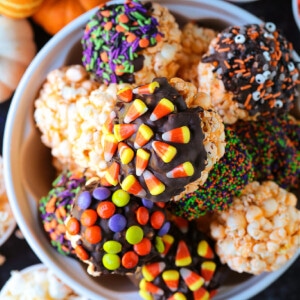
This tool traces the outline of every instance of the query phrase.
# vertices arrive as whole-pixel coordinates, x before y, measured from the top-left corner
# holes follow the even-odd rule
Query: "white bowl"
[[[51,39],[37,55],[25,73],[16,91],[8,114],[4,137],[4,168],[8,194],[17,222],[27,241],[40,260],[68,285],[75,289],[78,293],[93,299],[140,299],[137,289],[127,277],[117,276],[109,276],[101,277],[97,280],[91,279],[80,263],[73,259],[62,256],[52,248],[47,240],[39,223],[37,204],[40,197],[48,193],[53,176],[50,164],[50,151],[43,146],[40,140],[40,135],[33,123],[33,101],[47,75],[51,70],[80,61],[81,53],[79,44],[86,22],[94,11],[94,9],[75,20]],[[167,7],[182,21],[189,19],[193,19],[215,24],[219,26],[240,25],[247,23],[261,23],[261,20],[249,13],[229,3],[222,1],[191,0],[181,2],[173,0],[158,1]],[[228,285],[221,288],[214,300],[227,299],[246,299],[260,292],[276,279],[294,262],[291,261],[279,271],[254,277],[236,276]]]
[[[292,8],[294,19],[297,25],[299,30],[300,30],[300,10],[299,1],[297,0],[292,0]]]

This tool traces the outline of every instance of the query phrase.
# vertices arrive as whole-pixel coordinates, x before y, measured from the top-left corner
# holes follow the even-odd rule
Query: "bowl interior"
[[[92,278],[86,273],[82,264],[71,258],[65,257],[57,253],[48,242],[39,223],[37,205],[39,199],[48,193],[52,181],[55,177],[55,173],[52,167],[50,150],[43,145],[40,140],[40,132],[36,129],[33,119],[33,102],[48,73],[52,70],[62,66],[81,62],[81,51],[80,40],[86,23],[95,10],[92,10],[72,22],[50,40],[37,55],[25,73],[15,93],[7,119],[7,123],[4,136],[4,145],[3,154],[7,191],[14,214],[22,232],[33,250],[44,264],[51,269],[67,284],[72,287],[79,293],[93,299],[120,299],[120,294],[127,299],[140,299],[137,289],[129,278],[115,275]],[[167,6],[175,15],[179,23],[183,24],[188,20],[196,20],[215,28],[220,29],[232,24],[239,25],[247,23],[261,23],[258,18],[239,8],[223,1],[213,1],[209,2],[200,0],[179,2],[174,0],[166,0],[159,3]],[[215,299],[244,299],[252,296],[260,291],[277,278],[292,262],[277,272],[253,277],[245,275],[233,275],[227,285],[221,288]]]

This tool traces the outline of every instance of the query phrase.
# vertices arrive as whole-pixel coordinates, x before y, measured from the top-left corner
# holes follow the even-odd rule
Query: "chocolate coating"
[[[263,24],[250,24],[242,26],[233,26],[229,27],[220,33],[216,39],[216,43],[210,53],[202,58],[202,62],[207,63],[213,63],[215,67],[214,71],[223,82],[226,90],[233,93],[233,100],[238,103],[239,108],[247,110],[251,116],[258,114],[263,117],[286,113],[292,108],[296,92],[296,85],[299,84],[299,72],[297,65],[293,58],[293,46],[281,34],[273,23],[268,22]]]
[[[133,94],[133,99],[141,99],[147,105],[148,109],[145,113],[131,123],[139,126],[144,123],[151,128],[154,133],[153,137],[142,148],[146,150],[151,154],[147,169],[153,173],[166,187],[164,191],[158,195],[152,195],[146,185],[143,174],[136,177],[146,192],[145,198],[154,201],[161,201],[165,202],[169,201],[172,197],[181,193],[186,185],[194,181],[200,177],[202,171],[205,167],[205,163],[207,156],[203,143],[204,135],[201,126],[201,120],[199,114],[202,110],[200,107],[191,109],[187,108],[186,104],[182,95],[173,87],[168,82],[166,78],[155,78],[152,82],[159,82],[159,87],[151,94]],[[188,126],[190,133],[190,139],[188,143],[167,142],[163,140],[162,135],[169,130],[182,126]],[[176,148],[177,152],[175,156],[170,162],[166,163],[159,157],[153,148],[152,141],[162,141]],[[152,112],[162,98],[170,100],[175,106],[175,110],[171,113],[155,121],[151,121],[150,117]],[[194,175],[176,178],[170,178],[166,176],[167,173],[186,161],[191,162],[194,168]],[[119,155],[115,155],[112,159],[120,164],[120,182],[129,174],[135,174],[136,158],[126,165],[120,163]],[[124,116],[128,110],[130,103],[125,103],[120,101],[116,106],[116,113],[115,124],[122,124],[124,121]],[[134,134],[124,141],[134,150],[134,142],[137,134]]]
[[[71,210],[71,219],[80,225],[80,229],[78,233],[71,233],[72,227],[67,221],[67,229],[71,241],[74,238],[72,242],[73,247],[81,260],[90,265],[87,272],[93,276],[98,276],[102,274],[118,274],[122,275],[135,273],[138,267],[144,264],[159,253],[155,246],[158,239],[169,231],[169,222],[167,221],[164,209],[164,205],[158,205],[148,200],[138,198],[129,194],[117,187],[102,187],[99,182],[95,180],[91,180],[81,191],[76,198],[73,206]],[[91,229],[96,228],[100,235],[95,234],[97,241],[89,233]],[[99,188],[107,190],[99,197],[96,195]],[[109,257],[108,261],[115,260],[112,265],[106,264],[105,257]],[[90,223],[91,215],[95,215],[96,219]],[[128,253],[131,258],[126,260]],[[122,196],[116,196],[119,191]],[[105,193],[106,197],[102,197]],[[144,246],[140,245],[144,242]]]

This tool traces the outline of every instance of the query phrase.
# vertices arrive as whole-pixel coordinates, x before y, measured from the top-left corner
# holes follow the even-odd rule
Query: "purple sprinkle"
[[[126,226],[127,222],[126,218],[123,215],[119,214],[115,214],[109,219],[108,224],[109,228],[114,232],[119,232],[123,230]]]
[[[158,236],[163,236],[169,232],[170,226],[170,222],[166,222],[160,229],[158,232]]]
[[[99,187],[93,190],[93,194],[92,194],[95,199],[101,201],[102,201],[108,198],[109,196],[110,198],[111,192],[108,188],[104,187]]]
[[[147,199],[143,198],[142,197],[142,202],[145,207],[149,209],[151,209],[153,206],[153,202]]]
[[[86,191],[82,191],[84,192],[80,193],[77,199],[77,203],[80,208],[83,209],[87,209],[90,205],[92,201],[92,198],[90,192]]]

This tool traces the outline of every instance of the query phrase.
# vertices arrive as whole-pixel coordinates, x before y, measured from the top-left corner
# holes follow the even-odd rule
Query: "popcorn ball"
[[[299,71],[297,67],[296,57],[293,53],[293,47],[279,31],[278,31],[274,23],[268,22],[263,24],[250,24],[242,26],[230,26],[223,31],[212,41],[208,52],[203,58],[198,67],[199,83],[201,90],[211,95],[214,106],[223,118],[224,122],[230,124],[235,123],[238,119],[249,120],[256,120],[262,118],[285,114],[293,107],[295,98],[297,94],[296,87],[299,83]]]
[[[178,69],[178,54],[181,47],[180,42],[181,32],[175,19],[168,9],[157,3],[148,2],[142,3],[136,0],[132,0],[119,4],[107,4],[99,7],[99,9],[91,18],[86,25],[85,31],[81,41],[83,49],[82,58],[82,62],[87,71],[91,73],[94,79],[107,84],[112,83],[120,83],[124,82],[138,85],[150,81],[155,77],[159,76],[168,77],[173,77]]]
[[[114,187],[104,187],[99,182],[99,178],[94,177],[88,180],[85,186],[77,196],[70,212],[70,216],[65,221],[67,232],[67,237],[71,242],[77,256],[80,260],[88,265],[87,270],[88,274],[96,277],[102,274],[118,274],[123,275],[130,274],[134,274],[140,266],[159,254],[162,236],[168,233],[170,226],[164,207],[164,203],[154,203],[149,200],[138,198],[129,194],[118,186]]]
[[[295,195],[279,187],[275,182],[270,181],[266,181],[262,183],[254,182],[248,184],[243,191],[241,197],[236,197],[228,211],[216,213],[210,227],[211,235],[216,242],[216,252],[222,263],[226,263],[233,270],[241,273],[245,272],[257,275],[263,272],[270,272],[278,269],[294,256],[299,249],[300,245],[300,212],[296,207],[297,199]]]
[[[61,254],[69,256],[70,255],[74,256],[75,254],[70,242],[66,237],[66,230],[64,222],[69,215],[71,207],[77,194],[85,183],[86,179],[84,175],[80,173],[75,174],[66,170],[61,173],[52,183],[52,188],[46,196],[42,197],[39,201],[39,216],[42,222],[44,230],[51,243],[52,246]]]
[[[225,142],[224,126],[219,116],[211,109],[209,99],[206,95],[197,92],[196,87],[178,78],[173,78],[169,81],[165,78],[155,78],[152,82],[132,89],[128,87],[118,91],[118,100],[111,118],[103,128],[105,135],[104,151],[109,167],[104,177],[109,184],[114,185],[120,183],[123,189],[135,195],[149,200],[166,202],[183,194],[193,191],[207,179],[207,175],[213,166],[224,154]]]

